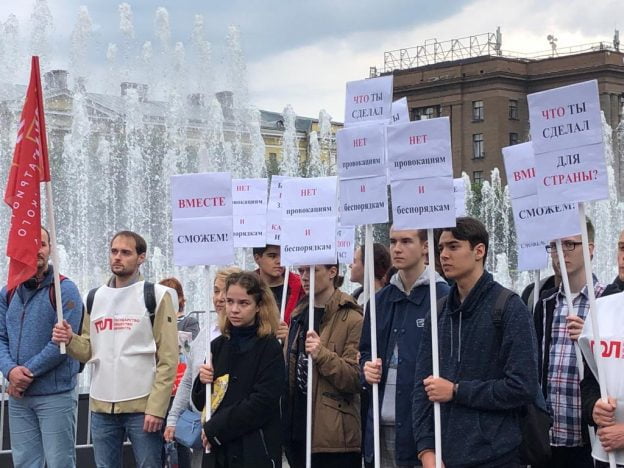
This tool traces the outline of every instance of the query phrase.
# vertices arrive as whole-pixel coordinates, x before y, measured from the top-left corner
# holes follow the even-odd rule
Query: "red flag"
[[[13,159],[10,170],[4,200],[13,209],[7,247],[7,255],[10,259],[7,287],[11,289],[34,275],[37,270],[37,256],[41,240],[40,182],[50,180],[42,91],[38,57],[33,56],[30,80],[20,121]]]

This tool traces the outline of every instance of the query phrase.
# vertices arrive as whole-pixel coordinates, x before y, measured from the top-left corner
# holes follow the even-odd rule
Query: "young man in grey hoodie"
[[[360,345],[360,363],[366,384],[379,383],[381,438],[381,467],[412,466],[419,464],[412,428],[411,396],[414,383],[414,371],[425,319],[430,309],[429,274],[426,257],[428,247],[426,230],[390,230],[390,250],[392,263],[398,270],[387,285],[376,294],[377,314],[377,347],[379,356],[376,362],[371,361],[371,348],[370,319],[367,306]],[[371,462],[373,455],[372,399],[367,414],[366,432],[363,444],[365,460]],[[448,294],[449,286],[436,272],[436,289],[438,299]]]

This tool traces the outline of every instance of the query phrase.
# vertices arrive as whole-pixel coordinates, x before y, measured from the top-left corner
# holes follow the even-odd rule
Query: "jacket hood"
[[[414,288],[421,286],[428,286],[430,282],[429,281],[429,272],[430,266],[427,266],[412,286],[409,291],[406,291],[398,272],[394,274],[391,278],[389,283],[395,286],[402,292],[408,296]],[[435,272],[435,279],[436,283],[445,282],[441,275]]]

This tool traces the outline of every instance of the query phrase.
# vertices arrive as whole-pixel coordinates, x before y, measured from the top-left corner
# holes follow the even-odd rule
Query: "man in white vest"
[[[91,430],[96,465],[100,468],[122,466],[122,444],[127,434],[131,442],[137,468],[161,468],[162,441],[161,431],[168,405],[178,360],[175,292],[165,286],[146,283],[138,270],[146,257],[146,241],[139,235],[130,231],[122,231],[114,235],[110,245],[109,262],[113,275],[107,284],[89,293],[81,334],[77,335],[66,321],[54,328],[53,341],[66,343],[69,355],[81,361],[93,363],[90,394]]]

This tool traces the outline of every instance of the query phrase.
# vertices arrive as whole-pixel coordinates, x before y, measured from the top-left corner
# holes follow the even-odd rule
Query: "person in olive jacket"
[[[275,337],[279,313],[271,290],[258,276],[250,272],[230,274],[226,280],[226,318],[222,325],[222,335],[211,343],[212,363],[202,365],[193,387],[192,397],[194,405],[200,410],[204,409],[207,383],[213,383],[212,416],[204,422],[202,438],[205,447],[210,448],[210,453],[204,455],[203,466],[252,468],[281,467],[282,451],[280,404],[285,378],[284,363],[281,345]]]
[[[313,361],[312,434],[312,467],[335,468],[361,467],[360,451],[361,447],[360,384],[358,361],[358,349],[363,319],[361,309],[352,296],[339,290],[341,279],[338,275],[338,265],[316,265],[315,270],[314,306],[314,331],[308,331],[308,298],[303,298],[293,312],[285,346],[288,389],[285,405],[285,451],[291,468],[305,467],[306,439],[307,360],[310,355]],[[310,295],[310,268],[306,267],[299,270],[305,292]]]

